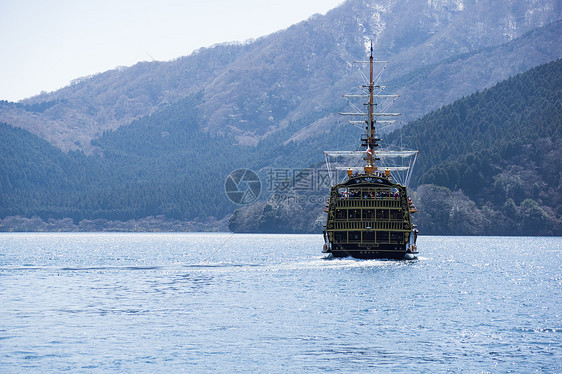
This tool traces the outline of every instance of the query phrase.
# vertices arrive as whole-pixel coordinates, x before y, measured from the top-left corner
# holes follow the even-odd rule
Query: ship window
[[[403,235],[401,233],[397,232],[391,232],[390,235],[390,241],[393,242],[400,242],[402,239]]]
[[[361,190],[361,197],[364,199],[366,199],[370,198],[369,189],[364,188],[364,189]]]
[[[354,189],[349,189],[349,197],[352,198],[360,198],[361,196],[360,190],[356,188],[352,188]]]
[[[367,231],[363,232],[363,241],[375,241],[375,232],[373,231]]]
[[[363,220],[373,220],[375,217],[375,210],[373,209],[366,209],[364,210],[363,211]]]
[[[390,213],[390,219],[393,220],[400,220],[402,219],[402,215],[400,210],[391,210]]]
[[[377,209],[376,212],[376,219],[379,220],[385,220],[389,219],[389,210],[385,209]]]
[[[347,232],[335,232],[334,234],[334,238],[336,242],[347,242]]]
[[[350,231],[349,234],[349,241],[360,241],[361,239],[361,232],[359,231]]]
[[[343,198],[347,198],[348,196],[347,188],[339,188],[338,191],[338,197]]]
[[[357,209],[349,209],[348,212],[348,218],[350,219],[357,220],[361,219],[361,210]]]
[[[390,189],[386,188],[382,189],[378,189],[375,195],[376,198],[379,199],[388,198],[391,196],[390,193]]]
[[[343,209],[336,209],[335,214],[335,219],[342,220],[348,219],[347,218],[347,210]]]
[[[385,231],[379,231],[381,232],[377,232],[377,240],[380,242],[388,242],[389,237],[389,233]]]

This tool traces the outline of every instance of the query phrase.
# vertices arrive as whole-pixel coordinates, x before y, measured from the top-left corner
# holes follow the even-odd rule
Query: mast
[[[368,83],[361,86],[363,90],[363,94],[344,94],[344,96],[356,111],[350,112],[340,112],[339,115],[354,116],[362,116],[363,120],[352,120],[347,122],[354,124],[361,124],[365,125],[366,132],[361,137],[361,145],[366,150],[356,154],[356,152],[345,153],[328,151],[324,152],[326,156],[358,156],[360,153],[362,158],[365,162],[365,166],[362,169],[365,174],[370,175],[381,175],[376,171],[381,165],[375,163],[384,159],[384,174],[388,176],[392,170],[397,170],[402,171],[411,167],[387,165],[385,161],[389,158],[396,157],[414,156],[414,161],[418,151],[402,155],[403,152],[389,151],[378,152],[376,147],[379,147],[381,139],[377,137],[376,130],[377,124],[390,124],[398,122],[387,118],[401,115],[401,113],[395,113],[387,112],[382,108],[383,112],[376,111],[377,103],[375,99],[393,99],[399,97],[399,95],[393,95],[381,94],[381,92],[386,86],[375,83],[375,76],[374,65],[378,63],[387,64],[389,61],[378,61],[374,59],[373,52],[373,44],[371,40],[370,47],[370,55],[368,61],[355,61],[355,63],[362,64],[369,64],[369,72]],[[362,104],[368,107],[366,111],[360,109],[351,103],[350,98],[363,98],[368,100]],[[347,167],[348,177],[351,177],[353,170],[358,168]],[[385,104],[385,108],[390,106]]]
[[[378,160],[375,154],[375,147],[379,146],[378,142],[380,139],[376,138],[375,131],[376,122],[375,117],[375,112],[374,91],[375,87],[374,80],[374,66],[373,47],[371,43],[369,62],[369,83],[368,88],[369,92],[368,111],[368,117],[366,121],[367,138],[362,140],[362,145],[367,147],[366,157],[367,165],[366,170],[369,174],[371,170],[376,170],[374,166],[376,160]]]
[[[374,92],[373,69],[374,71],[373,62],[373,47],[371,41],[371,46],[369,63],[370,67],[369,97],[369,140],[368,149],[372,152],[368,152],[369,156],[368,164],[371,166],[373,165],[373,151],[374,153],[373,145],[376,145],[376,142],[373,141],[374,137],[375,129],[375,125],[373,113],[374,113]]]

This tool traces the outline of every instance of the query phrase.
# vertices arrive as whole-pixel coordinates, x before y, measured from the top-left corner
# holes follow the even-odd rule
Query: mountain
[[[420,151],[416,167],[418,171],[413,182],[414,191],[413,198],[420,211],[414,218],[421,232],[425,234],[498,235],[562,235],[562,58],[508,79],[486,90],[472,94],[425,116],[386,136],[384,142],[389,148],[404,143]],[[230,219],[231,231],[268,232],[318,232],[323,222],[323,204],[294,204],[290,201],[310,201],[299,197],[307,195],[295,189],[285,192],[286,199],[279,201],[273,199],[238,209]]]
[[[406,97],[395,108],[405,113],[404,122],[414,119],[458,98],[491,85],[510,76],[562,56],[560,34],[561,5],[557,0],[479,1],[450,0],[421,2],[417,0],[390,1],[349,0],[323,16],[318,15],[284,30],[248,43],[215,46],[169,62],[146,62],[75,80],[71,85],[55,92],[39,95],[16,104],[4,102],[0,107],[0,121],[24,128],[64,150],[79,149],[92,153],[100,150],[90,143],[105,131],[115,129],[156,112],[189,96],[202,92],[200,128],[212,133],[230,134],[241,144],[253,145],[295,122],[299,124],[288,139],[300,141],[332,118],[325,116],[358,73],[348,62],[364,58],[369,41],[373,41],[377,57],[393,60],[386,75],[390,88]]]
[[[0,217],[37,215],[45,221],[58,219],[68,227],[67,216],[87,229],[106,227],[99,220],[137,221],[133,226],[118,224],[122,228],[135,229],[146,216],[160,216],[156,223],[159,227],[186,228],[166,220],[188,221],[228,215],[237,208],[224,192],[226,176],[238,167],[257,170],[262,182],[263,198],[252,204],[236,210],[230,219],[230,229],[237,232],[320,232],[323,222],[322,208],[327,193],[326,186],[295,186],[311,170],[318,178],[321,165],[312,163],[322,150],[335,144],[330,136],[313,137],[298,143],[261,142],[255,147],[239,145],[233,138],[213,136],[199,129],[199,97],[193,97],[117,130],[104,133],[94,144],[101,149],[104,156],[87,156],[80,152],[65,153],[25,130],[4,124],[0,125],[0,137],[5,145],[0,150]],[[420,211],[415,218],[419,228],[424,234],[527,234],[562,235],[562,105],[562,58],[503,81],[489,89],[470,95],[427,115],[384,137],[383,143],[391,147],[404,143],[420,150],[414,182],[413,198]],[[354,149],[358,136],[344,138],[344,149]],[[24,220],[27,230],[46,225],[40,221],[34,226]],[[10,219],[2,225],[10,229]]]
[[[534,1],[500,2],[485,1],[377,2],[350,0],[323,16],[317,16],[252,43],[216,46],[170,62],[141,63],[79,80],[64,89],[16,103],[0,102],[0,156],[0,217],[37,215],[43,220],[72,218],[75,223],[97,220],[138,221],[150,216],[181,222],[227,218],[238,207],[225,195],[225,180],[231,172],[242,167],[256,171],[262,180],[262,196],[244,221],[240,209],[231,222],[237,231],[251,231],[257,222],[259,231],[317,231],[322,223],[310,214],[323,205],[312,193],[303,204],[281,209],[265,201],[274,184],[297,179],[320,162],[323,149],[355,147],[359,131],[346,131],[335,113],[347,107],[340,95],[348,91],[351,82],[361,82],[361,76],[348,62],[366,58],[366,43],[373,38],[377,53],[394,61],[385,72],[388,90],[402,95],[394,108],[409,114],[404,120],[413,120],[459,98],[490,86],[499,80],[562,56],[560,7],[556,1],[543,1],[539,7]],[[467,152],[450,159],[438,159],[426,164],[417,178],[420,183],[445,183],[435,177],[442,169],[461,165]],[[513,199],[513,211],[542,209],[550,221],[561,215],[543,200],[527,195],[535,202]],[[476,191],[462,189],[477,210],[485,205]],[[453,202],[464,185],[445,184]],[[282,198],[296,201],[304,194],[288,190]],[[427,202],[433,191],[419,187],[420,199]],[[512,164],[498,165],[498,175],[511,168]],[[501,197],[491,209],[496,212]],[[504,187],[498,182],[498,195]]]

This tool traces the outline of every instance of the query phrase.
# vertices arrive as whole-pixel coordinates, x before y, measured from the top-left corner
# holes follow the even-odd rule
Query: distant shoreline
[[[53,219],[51,218],[46,221],[36,215],[30,218],[20,216],[10,216],[0,220],[0,232],[229,232],[228,225],[228,216],[219,220],[213,217],[203,220],[196,219],[189,221],[185,221],[169,219],[163,216],[151,216],[143,218],[125,221],[102,219],[84,219],[77,223],[71,218]]]
[[[20,216],[10,216],[0,220],[0,233],[101,233],[229,233],[233,233],[228,227],[229,215],[219,220],[213,217],[203,220],[196,219],[191,221],[170,220],[162,216],[151,216],[140,219],[125,221],[101,219],[88,220],[84,219],[77,224],[70,218],[42,220],[38,215],[31,218]],[[514,237],[561,237],[557,235],[516,235],[505,233],[498,233],[485,235],[473,234],[465,234],[461,235],[425,232],[420,236],[491,236]],[[247,234],[320,234],[322,232],[306,232],[236,232]]]

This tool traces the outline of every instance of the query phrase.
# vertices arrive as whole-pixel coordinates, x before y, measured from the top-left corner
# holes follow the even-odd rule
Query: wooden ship
[[[369,65],[368,84],[361,86],[361,95],[343,95],[349,100],[355,98],[368,99],[365,112],[354,106],[355,112],[339,114],[353,116],[362,116],[362,120],[348,122],[365,128],[366,132],[361,139],[361,151],[324,151],[331,181],[330,195],[326,205],[327,219],[324,231],[324,251],[334,257],[350,257],[368,259],[380,258],[397,259],[414,259],[418,253],[416,242],[418,232],[410,217],[417,210],[408,196],[407,188],[417,155],[417,151],[403,150],[378,150],[380,139],[377,135],[377,126],[397,122],[391,119],[401,113],[377,112],[381,100],[394,100],[399,95],[381,95],[382,91],[385,87],[375,83],[374,72],[376,63],[386,65],[387,61],[374,61],[372,44],[369,61],[358,61],[357,63]],[[350,158],[360,162],[361,167],[341,165],[342,161]],[[338,171],[344,171],[343,181],[338,183]],[[397,175],[404,176],[397,179]]]

